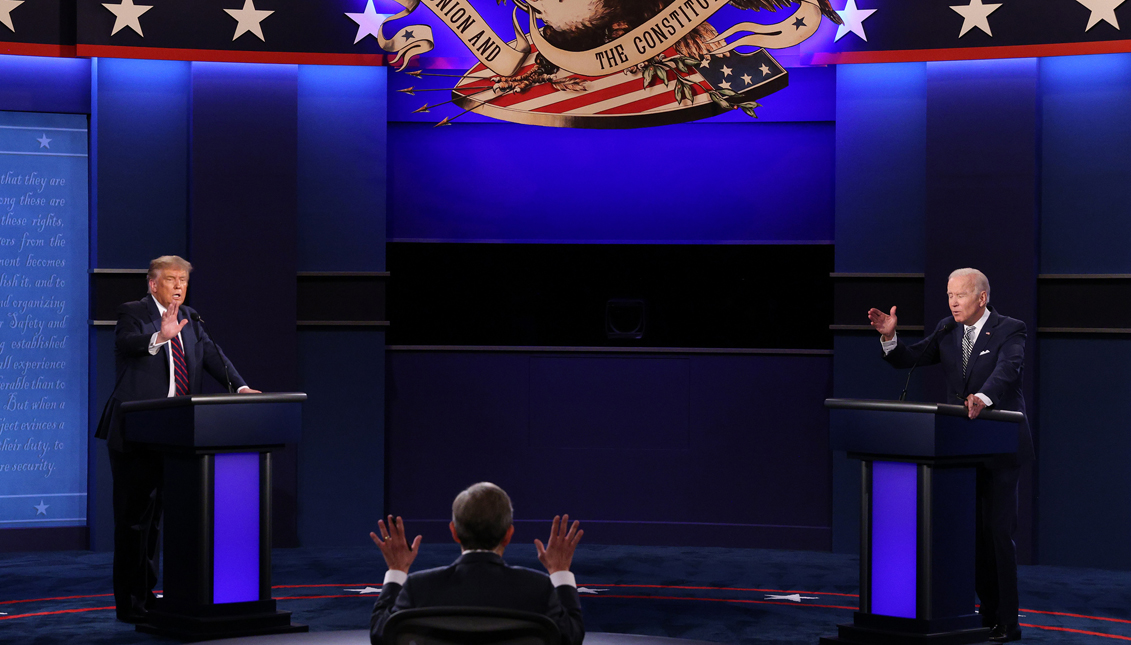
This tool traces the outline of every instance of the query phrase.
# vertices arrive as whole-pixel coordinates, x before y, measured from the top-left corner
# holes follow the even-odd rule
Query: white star
[[[37,515],[46,515],[46,509],[51,505],[47,505],[41,500],[40,504],[32,507],[37,509]]]
[[[728,76],[732,73],[732,69],[724,65],[721,69],[721,71],[724,77]]]
[[[50,149],[48,144],[53,140],[48,138],[47,138],[45,132],[40,139],[36,139],[40,144],[40,148],[46,148]]]
[[[741,78],[747,85],[751,85],[752,83],[752,79],[748,74],[744,74]]]
[[[253,0],[245,0],[243,8],[239,10],[225,9],[224,11],[238,21],[235,33],[232,39],[233,41],[245,33],[250,32],[257,36],[260,40],[266,42],[261,27],[261,21],[275,11],[263,10],[256,10],[254,6]]]
[[[101,4],[116,16],[115,23],[111,33],[111,37],[125,27],[128,27],[135,31],[138,35],[144,37],[140,23],[139,17],[152,8],[152,6],[140,5],[134,5],[132,0],[123,0],[117,5],[106,3]]]
[[[1115,9],[1121,5],[1125,0],[1076,0],[1081,4],[1091,11],[1091,13],[1085,31],[1088,31],[1102,20],[1110,24],[1118,30],[1120,29],[1118,22],[1115,15]]]
[[[10,14],[11,11],[23,3],[24,0],[0,0],[0,23],[2,23],[14,33],[15,29]]]
[[[731,85],[730,83],[726,81],[722,81],[719,85],[722,89],[731,89]]]
[[[796,594],[784,595],[768,595],[764,598],[767,600],[791,600],[789,601],[800,603],[802,599],[818,599],[818,597],[807,597]]]
[[[770,68],[764,63],[758,68],[763,74],[763,76],[769,75],[771,72]]]
[[[376,13],[373,4],[373,0],[367,0],[366,7],[362,13],[352,13],[346,12],[345,15],[358,24],[358,30],[355,39],[354,44],[358,43],[367,36],[372,36],[376,39],[380,40],[380,30],[382,21],[389,15]]]
[[[834,38],[834,42],[838,41],[845,35],[850,32],[855,34],[866,42],[867,38],[862,22],[876,11],[875,9],[868,9],[862,10],[857,8],[855,0],[847,0],[845,9],[837,12],[843,20],[843,24],[839,25],[836,34]]]
[[[367,586],[361,589],[343,589],[346,591],[358,592],[361,594],[365,594],[380,593],[381,589],[370,586]]]
[[[965,6],[950,6],[951,9],[963,16],[963,24],[959,36],[960,38],[973,28],[976,27],[982,30],[986,34],[992,37],[991,30],[988,19],[988,15],[992,13],[1001,6],[1001,3],[983,5],[981,0],[970,0],[970,4]]]
[[[704,68],[709,68],[709,56],[705,56],[702,60],[699,66],[702,70]]]

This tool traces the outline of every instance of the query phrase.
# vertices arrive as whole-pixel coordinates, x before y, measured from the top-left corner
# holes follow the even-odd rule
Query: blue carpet
[[[855,557],[827,553],[711,548],[634,547],[582,545],[574,561],[588,631],[648,635],[722,643],[815,645],[818,636],[834,634],[837,623],[850,622],[856,603],[857,566]],[[0,554],[3,584],[0,598],[0,643],[88,643],[93,644],[168,643],[173,641],[136,633],[132,626],[117,622],[111,605],[111,554],[86,552]],[[1024,642],[1093,645],[1131,641],[1131,572],[1036,566],[1020,568]],[[354,548],[322,549],[282,549],[274,551],[274,594],[280,609],[293,612],[292,621],[309,625],[314,632],[363,629],[367,624],[369,611],[385,570],[377,548],[367,545]],[[455,545],[424,544],[414,570],[447,564],[459,554]],[[532,545],[514,545],[506,551],[509,563],[539,568]]]

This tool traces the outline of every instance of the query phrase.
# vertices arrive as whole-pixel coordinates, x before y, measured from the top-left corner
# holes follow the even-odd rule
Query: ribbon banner
[[[573,73],[588,76],[602,76],[638,65],[659,55],[704,22],[712,15],[729,4],[729,0],[674,0],[657,15],[626,34],[600,47],[580,52],[562,50],[546,42],[537,28],[532,13],[530,33],[535,46],[541,54],[556,65]],[[732,28],[711,42],[715,42],[738,31],[754,31],[754,33],[713,52],[721,54],[741,45],[775,48],[784,48],[798,44],[815,32],[820,23],[821,13],[816,5],[805,1],[791,19],[772,25],[762,25],[755,23],[743,23]],[[812,26],[795,30],[790,24],[798,17],[808,18]]]
[[[583,76],[598,77],[625,70],[660,55],[718,11],[729,4],[729,0],[674,0],[655,16],[631,31],[600,47],[584,51],[569,51],[555,47],[544,39],[536,23],[537,11],[529,11],[530,40],[544,57],[563,70]],[[519,26],[516,10],[512,17],[518,47],[513,47],[497,35],[466,0],[396,0],[406,9],[385,22],[408,16],[422,3],[445,22],[482,64],[500,76],[511,76],[519,69],[530,50],[526,37]],[[733,26],[710,42],[724,42],[727,37],[743,31],[749,34],[712,52],[722,54],[741,46],[781,49],[798,44],[811,36],[821,23],[820,7],[809,0],[801,0],[799,9],[787,20],[770,25],[746,22]],[[403,69],[413,57],[431,50],[433,46],[431,29],[423,24],[402,28],[392,39],[378,38],[382,48],[397,55],[391,62]],[[796,27],[799,18],[803,27]]]
[[[407,16],[423,4],[442,20],[475,56],[482,63],[498,75],[510,76],[517,72],[530,50],[527,41],[518,24],[517,15],[512,15],[512,21],[519,46],[513,48],[490,27],[475,8],[465,0],[401,0],[396,0],[405,10],[383,21],[378,40],[383,50],[397,54],[390,64],[398,65],[399,72],[416,56],[432,50],[434,46],[431,28],[426,25],[414,25],[400,29],[391,39],[385,39],[382,34],[384,24]]]

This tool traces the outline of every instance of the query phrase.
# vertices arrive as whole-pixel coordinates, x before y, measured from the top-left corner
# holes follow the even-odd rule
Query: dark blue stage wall
[[[826,395],[894,399],[904,376],[883,364],[874,333],[859,329],[873,297],[900,304],[911,340],[942,314],[946,272],[963,263],[988,269],[999,309],[1029,323],[1027,391],[1040,457],[1025,479],[1021,547],[1027,561],[1131,568],[1131,440],[1126,430],[1131,339],[1097,320],[1131,273],[1129,195],[1131,124],[1122,116],[1131,97],[1131,54],[1057,59],[883,65],[793,70],[791,88],[766,98],[758,122],[739,117],[633,132],[560,131],[471,119],[433,130],[434,115],[409,113],[424,101],[393,91],[408,81],[381,68],[332,68],[0,57],[0,109],[91,115],[91,267],[138,270],[159,253],[184,253],[199,266],[192,297],[251,384],[309,391],[303,443],[279,456],[277,544],[359,544],[385,509],[413,520],[433,540],[442,540],[452,493],[481,478],[512,488],[524,541],[544,531],[526,525],[565,511],[588,521],[591,542],[721,545],[856,550],[858,466],[827,451]],[[683,280],[725,266],[743,268],[780,253],[782,271],[765,271],[775,287],[789,281],[796,258],[835,275],[793,288],[816,326],[783,345],[765,324],[726,346],[701,339],[727,326],[710,317],[674,332],[662,310],[650,310],[644,339],[606,339],[606,319],[574,334],[546,322],[557,294],[536,283],[567,284],[579,266],[569,296],[603,311],[608,294],[594,260],[602,242],[647,250],[639,267],[607,265],[627,290],[658,289],[648,278]],[[399,326],[390,296],[389,356],[382,326],[337,326],[298,316],[304,285],[324,279],[368,280],[385,269],[388,229],[392,288],[398,283],[394,260],[432,258],[430,280],[446,271],[483,296],[472,322],[421,292],[407,295],[432,330],[490,330],[496,302],[509,312],[495,327],[520,329],[527,338],[568,337],[540,348],[435,347]],[[737,290],[712,300],[710,309],[789,325],[790,308],[774,289],[752,298],[738,270],[704,285]],[[92,547],[110,547],[109,481],[104,447],[91,441],[88,514]],[[94,323],[90,329],[90,416],[95,419],[112,386],[112,327]],[[491,290],[473,281],[503,248],[553,249],[535,275],[492,275]],[[101,297],[134,298],[145,292],[142,275],[95,273],[92,279],[92,320],[113,318]],[[693,272],[654,271],[646,263],[725,249]],[[82,547],[85,534],[36,533],[23,546]],[[874,291],[841,321],[834,305],[864,284],[900,293]],[[1055,299],[1080,274],[1102,301]],[[911,389],[911,398],[935,398],[938,378],[925,369]],[[349,305],[374,293],[352,285],[336,299]],[[458,264],[444,259],[445,241],[465,249]],[[657,329],[676,341],[650,342]]]
[[[711,257],[704,245],[727,245],[725,255],[755,263],[771,249],[786,259],[813,247],[827,248],[833,236],[833,72],[800,69],[793,88],[763,100],[762,120],[732,119],[646,130],[600,131],[545,129],[482,121],[438,129],[409,112],[424,100],[391,96],[389,213],[390,271],[396,284],[401,259],[440,252],[444,242],[466,243],[459,256],[481,260],[446,268],[464,282],[468,273],[513,286],[484,285],[481,290],[500,310],[475,309],[475,316],[516,316],[524,320],[498,320],[530,338],[588,339],[517,348],[475,346],[468,334],[437,333],[437,338],[462,337],[461,347],[442,348],[397,325],[409,305],[390,292],[387,507],[430,540],[446,541],[453,494],[475,481],[493,480],[512,492],[520,542],[541,536],[553,514],[568,513],[586,526],[586,541],[597,543],[743,546],[824,550],[830,548],[830,457],[823,400],[831,393],[831,345],[823,308],[813,337],[760,354],[748,352],[760,331],[751,328],[735,353],[697,333],[708,353],[693,353],[695,345],[650,335],[672,326],[664,305],[645,295],[648,319],[640,341],[606,341],[605,320],[570,309],[548,319],[543,312],[592,299],[603,312],[606,292],[647,293],[652,286],[641,273],[664,273],[643,263],[653,260],[627,246],[623,253],[642,262],[636,269],[619,265],[594,244],[691,245],[696,249],[655,248],[671,258]],[[501,274],[498,257],[513,255],[504,245],[541,245],[564,265],[557,271],[536,262],[537,279]],[[749,303],[756,316],[789,318],[766,292]],[[831,261],[808,287],[824,302]],[[478,321],[460,322],[465,309],[452,309],[449,325],[479,327]],[[750,279],[778,283],[789,280],[769,271]],[[709,329],[719,323],[706,314],[692,326]],[[552,285],[572,280],[578,286],[558,293]],[[588,269],[597,261],[608,268],[604,277]],[[558,323],[564,317],[577,322],[577,330]],[[711,267],[687,267],[710,277]]]
[[[383,450],[383,386],[384,333],[373,328],[298,326],[295,275],[304,272],[370,272],[384,270],[386,69],[210,64],[156,61],[43,59],[0,56],[0,109],[91,115],[91,222],[92,310],[91,314],[89,418],[96,419],[113,386],[113,312],[117,302],[145,295],[144,274],[120,276],[106,270],[144,270],[151,257],[168,253],[184,255],[197,266],[189,301],[201,310],[210,329],[251,384],[263,390],[310,390],[313,399],[304,412],[304,443],[275,455],[276,544],[362,544],[382,511]],[[89,442],[89,546],[102,550],[112,547],[109,472],[102,441]],[[2,548],[84,548],[86,534],[48,534],[5,532]]]
[[[1052,564],[1130,567],[1131,557],[1131,480],[1126,476],[1131,449],[1127,431],[1128,341],[1126,334],[1098,333],[1091,311],[1109,303],[1081,300],[1064,304],[1038,299],[1039,289],[1066,274],[1093,276],[1109,286],[1131,272],[1131,225],[1126,215],[1131,127],[1120,114],[1131,96],[1131,55],[1100,56],[973,62],[843,66],[837,69],[837,272],[921,281],[924,301],[900,303],[901,311],[919,309],[928,326],[945,315],[944,288],[948,271],[969,264],[986,270],[993,286],[993,302],[1002,312],[1027,322],[1026,397],[1040,457],[1023,476],[1019,546],[1023,560]],[[882,362],[874,332],[842,330],[835,339],[834,390],[837,396],[894,398],[903,384]],[[858,465],[834,458],[834,549],[854,552],[858,538]],[[938,381],[925,373],[911,389],[911,397],[936,398]]]
[[[1040,339],[1040,421],[1041,427],[1039,533],[1041,562],[1071,565],[1131,568],[1131,431],[1131,396],[1131,339],[1126,335],[1041,334]],[[1127,210],[1131,200],[1131,122],[1122,117],[1131,98],[1131,55],[1044,59],[1040,68],[1042,140],[1040,260],[1041,274],[1131,274],[1131,219]],[[1083,314],[1105,303],[1075,302],[1077,312]]]

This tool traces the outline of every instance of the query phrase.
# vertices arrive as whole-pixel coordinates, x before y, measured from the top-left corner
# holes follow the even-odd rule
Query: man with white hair
[[[886,313],[874,308],[867,312],[871,325],[880,333],[884,359],[896,368],[909,368],[915,365],[941,364],[945,376],[948,402],[962,401],[971,420],[987,408],[1026,412],[1022,387],[1026,326],[1021,321],[1001,315],[989,307],[990,285],[985,275],[976,269],[964,268],[951,272],[947,287],[950,315],[937,323],[933,336],[909,346],[898,340],[896,306]],[[1016,549],[1014,539],[1017,526],[1018,481],[1021,462],[1034,458],[1027,420],[1019,424],[1019,449],[1016,455],[998,455],[987,467],[979,467],[977,476],[978,498],[977,535],[975,575],[983,625],[991,628],[990,640],[1001,643],[1019,639]]]

